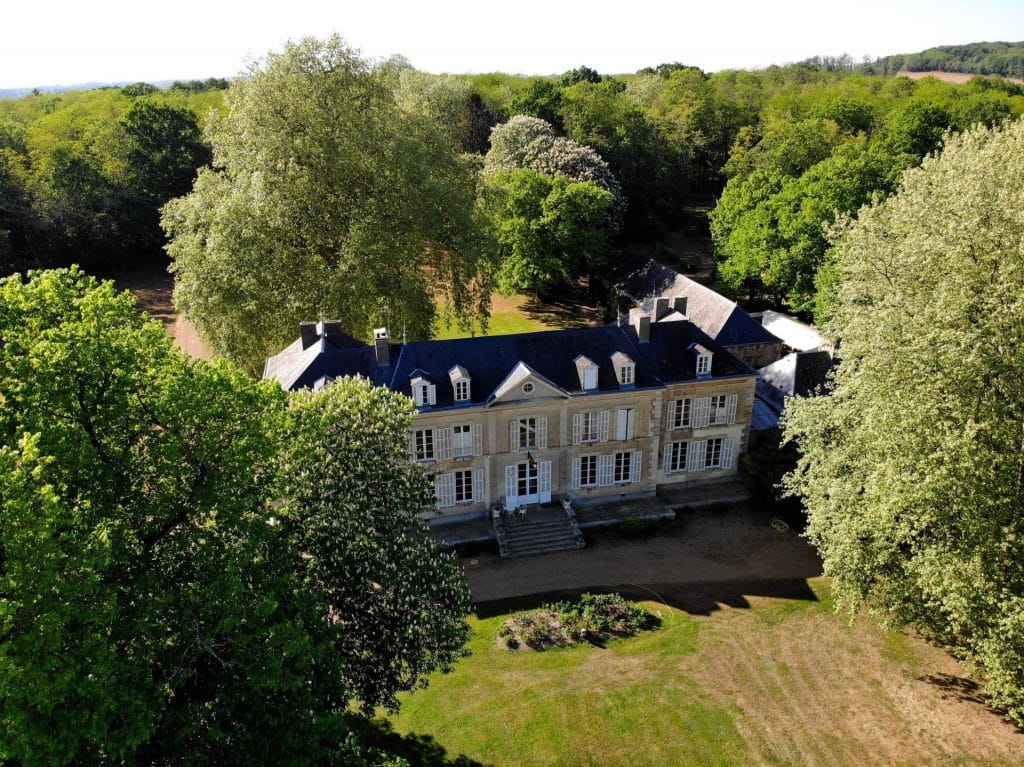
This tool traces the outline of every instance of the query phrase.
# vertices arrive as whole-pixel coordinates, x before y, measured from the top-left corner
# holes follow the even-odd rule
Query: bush
[[[588,594],[582,594],[576,602],[556,602],[545,605],[539,609],[508,618],[500,628],[498,634],[512,650],[523,644],[535,650],[558,646],[565,646],[585,641],[600,642],[610,638],[630,636],[647,629],[654,628],[658,623],[657,619],[645,610],[616,594]]]

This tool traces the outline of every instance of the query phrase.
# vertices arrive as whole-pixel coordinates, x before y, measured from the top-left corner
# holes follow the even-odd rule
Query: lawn
[[[496,292],[491,296],[490,316],[486,335],[505,335],[538,331],[584,327],[589,325],[602,324],[597,308],[589,304],[582,290],[574,286],[562,298],[545,302],[525,295],[502,295]],[[483,335],[479,323],[474,323],[471,333],[464,332],[445,312],[445,305],[439,304],[438,318],[435,325],[435,338],[444,339],[464,337],[468,335]]]
[[[833,614],[827,579],[810,581],[816,600],[751,598],[749,608],[724,608],[707,616],[693,616],[658,601],[640,603],[662,618],[662,627],[632,638],[611,641],[604,647],[585,645],[542,652],[506,650],[496,639],[504,614],[472,618],[471,654],[451,674],[432,677],[428,688],[405,696],[400,714],[391,719],[397,732],[431,736],[450,753],[493,765],[707,765],[1024,764],[1024,737],[981,704],[953,660],[918,639],[883,629],[866,615],[851,623]]]

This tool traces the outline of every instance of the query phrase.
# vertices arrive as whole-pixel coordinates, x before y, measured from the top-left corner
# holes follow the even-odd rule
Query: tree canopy
[[[389,318],[392,326],[404,327],[412,340],[430,336],[435,296],[444,295],[462,322],[484,315],[489,292],[485,278],[488,249],[479,241],[482,230],[475,218],[475,172],[472,164],[462,160],[432,120],[397,107],[393,69],[371,66],[336,36],[326,42],[309,39],[292,44],[254,64],[246,76],[233,81],[225,96],[225,113],[210,120],[206,133],[214,152],[213,168],[200,173],[192,193],[165,206],[164,219],[176,281],[176,305],[189,317],[214,351],[253,369],[293,338],[300,320],[325,315],[340,319],[356,336]]]
[[[837,296],[825,331],[839,343],[840,362],[830,395],[797,400],[787,407],[786,434],[798,443],[802,457],[787,486],[805,500],[809,517],[808,536],[819,549],[841,603],[852,609],[864,603],[946,645],[982,668],[993,699],[1019,723],[1024,722],[1024,452],[1020,423],[1024,422],[1024,309],[1020,297],[1024,292],[1024,122],[1018,120],[993,129],[978,128],[945,138],[945,151],[905,174],[897,194],[862,210],[856,221],[847,221],[838,235],[831,265]]]
[[[432,507],[430,479],[406,459],[410,401],[350,378],[288,401],[276,385],[255,382],[228,363],[191,360],[173,347],[159,323],[141,320],[132,298],[75,270],[15,275],[0,282],[0,762],[30,765],[137,763],[168,764],[247,763],[354,764],[362,751],[348,720],[352,704],[395,706],[395,696],[460,656],[469,597],[456,560],[431,546],[415,516]]]

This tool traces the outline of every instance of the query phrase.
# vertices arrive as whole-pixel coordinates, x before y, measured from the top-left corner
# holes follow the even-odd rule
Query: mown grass
[[[691,616],[655,602],[641,603],[662,617],[662,627],[631,638],[610,641],[604,648],[586,645],[537,652],[529,650],[510,651],[499,645],[497,631],[506,615],[472,620],[471,653],[451,675],[433,677],[428,688],[405,697],[400,715],[393,720],[397,731],[431,735],[448,749],[491,765],[523,765],[746,764],[743,744],[731,722],[729,712],[713,702],[692,679],[665,672],[674,659],[697,651],[699,626]]]
[[[529,298],[521,295],[503,296],[496,294],[492,297],[490,318],[485,333],[479,322],[474,322],[470,333],[463,329],[441,307],[435,325],[435,339],[448,339],[484,335],[503,335],[532,332],[543,330],[557,329],[557,325],[547,323],[526,313],[523,308]]]
[[[449,674],[432,676],[428,687],[403,697],[400,713],[390,719],[397,733],[431,737],[449,753],[497,767],[540,765],[639,767],[643,765],[855,765],[894,762],[895,755],[916,753],[920,764],[969,763],[1018,764],[1023,750],[998,717],[948,701],[921,675],[949,658],[916,638],[883,629],[874,619],[835,614],[828,578],[811,579],[812,599],[755,598],[748,609],[727,609],[695,617],[656,600],[639,603],[661,618],[661,627],[599,646],[584,644],[543,651],[505,649],[497,634],[502,623],[513,612],[472,618],[471,653]]]

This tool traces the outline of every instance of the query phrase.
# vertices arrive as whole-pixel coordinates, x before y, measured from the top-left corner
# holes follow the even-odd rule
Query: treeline
[[[991,125],[1024,112],[1024,89],[1000,79],[978,78],[962,86],[930,79],[884,78],[853,74],[828,83],[815,82],[774,97],[765,104],[755,124],[742,128],[722,171],[730,178],[710,218],[721,286],[728,293],[815,315],[819,320],[827,315],[836,285],[828,265],[828,226],[839,217],[853,214],[875,196],[884,197],[894,191],[904,169],[919,164],[922,158],[941,149],[946,131],[961,131],[979,123]]]
[[[962,45],[940,46],[916,53],[890,55],[862,65],[863,71],[870,74],[889,74],[907,71],[943,71],[987,75],[1000,75],[1004,77],[1024,78],[1024,42],[980,42]]]
[[[198,167],[210,162],[210,152],[202,137],[202,117],[222,103],[224,80],[180,82],[165,91],[143,82],[118,88],[35,95],[0,102],[0,274],[31,266],[62,266],[77,262],[93,270],[161,260],[165,240],[159,225],[159,208],[166,202],[189,191]]]

